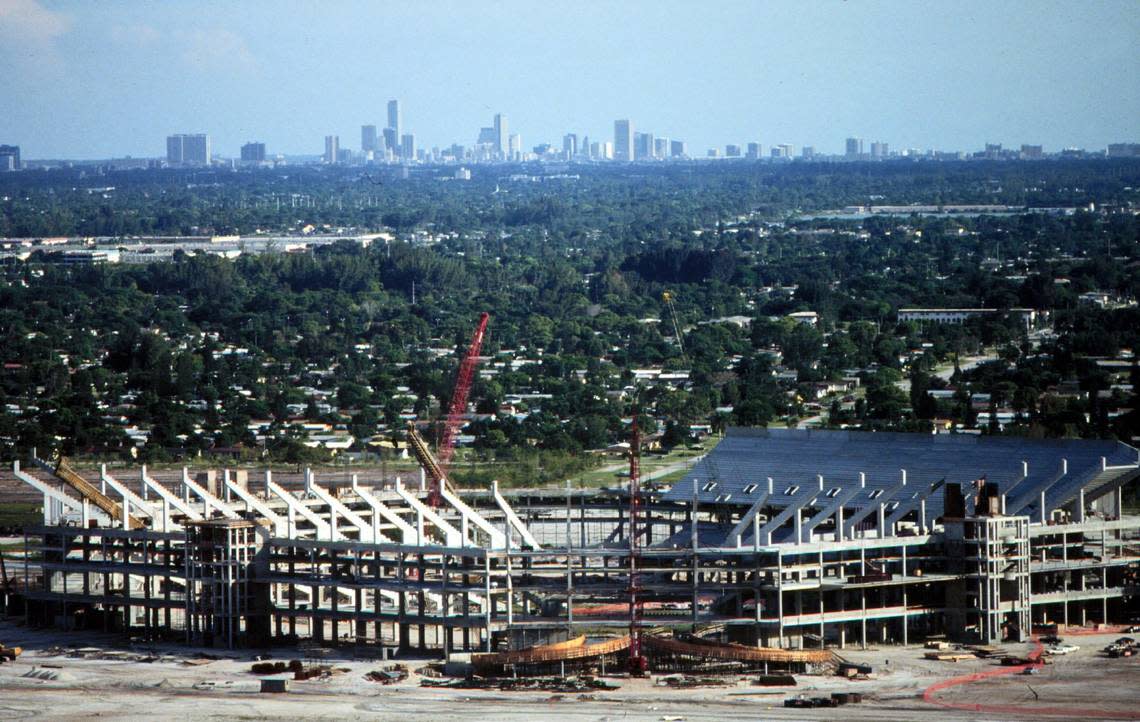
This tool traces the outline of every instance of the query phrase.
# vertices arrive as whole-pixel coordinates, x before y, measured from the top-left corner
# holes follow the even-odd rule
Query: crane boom
[[[461,362],[453,395],[448,408],[448,413],[440,442],[437,451],[434,468],[425,467],[433,479],[431,498],[434,504],[438,502],[439,489],[447,475],[447,468],[454,453],[456,435],[462,423],[479,356],[490,316],[488,312],[482,312],[467,352]]]

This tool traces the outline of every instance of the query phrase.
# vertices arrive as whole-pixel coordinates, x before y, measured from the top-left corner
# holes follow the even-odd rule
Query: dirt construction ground
[[[1069,637],[1082,648],[1033,674],[1012,673],[931,690],[938,683],[1002,669],[995,661],[972,659],[955,663],[927,661],[917,646],[842,651],[846,660],[873,665],[871,679],[855,681],[832,676],[797,676],[797,687],[767,688],[752,686],[749,677],[726,677],[727,686],[684,689],[665,688],[653,679],[614,679],[621,689],[569,694],[423,688],[417,675],[389,687],[369,681],[363,675],[385,663],[330,657],[324,663],[348,670],[323,679],[290,683],[288,694],[260,694],[260,677],[249,672],[253,654],[199,650],[173,645],[124,645],[114,638],[89,633],[71,634],[31,630],[10,621],[0,623],[0,643],[26,650],[16,661],[0,665],[0,719],[208,719],[261,718],[437,720],[655,720],[659,721],[744,719],[849,720],[983,720],[1140,719],[1140,658],[1107,659],[1098,651],[1119,634]],[[798,694],[814,697],[855,690],[864,694],[864,703],[836,708],[786,709],[783,700]],[[274,659],[304,658],[304,652],[274,649]],[[1009,653],[1027,654],[1034,645],[1007,645]],[[422,662],[402,660],[415,670]]]

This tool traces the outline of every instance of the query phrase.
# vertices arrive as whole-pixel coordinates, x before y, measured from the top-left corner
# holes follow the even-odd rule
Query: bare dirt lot
[[[388,687],[367,680],[364,675],[385,663],[332,657],[322,662],[346,670],[322,679],[291,681],[288,694],[260,694],[261,678],[291,678],[291,674],[260,676],[249,673],[254,654],[185,648],[177,645],[125,645],[115,638],[89,633],[75,634],[30,630],[10,621],[0,623],[0,642],[26,650],[16,661],[0,665],[0,719],[114,719],[359,718],[445,720],[532,720],[536,718],[585,720],[860,719],[873,720],[1140,719],[1135,697],[1140,685],[1140,662],[1136,658],[1106,659],[1098,651],[1118,634],[1072,638],[1082,648],[1029,676],[1017,673],[954,686],[923,697],[928,688],[942,680],[997,669],[997,662],[977,659],[954,663],[923,660],[921,649],[896,647],[842,652],[847,660],[874,665],[870,680],[852,681],[830,676],[798,676],[796,687],[766,688],[753,686],[748,677],[729,677],[727,686],[686,689],[665,688],[653,679],[614,679],[621,689],[576,694],[423,688],[417,674]],[[782,701],[795,695],[824,696],[841,691],[863,692],[864,703],[837,708],[785,709]],[[293,649],[274,650],[273,659],[305,658],[305,652]],[[1011,653],[1028,653],[1032,645],[1008,645]],[[402,660],[415,670],[422,661]]]

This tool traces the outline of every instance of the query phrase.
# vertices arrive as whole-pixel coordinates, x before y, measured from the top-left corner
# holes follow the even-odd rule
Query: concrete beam
[[[397,478],[395,490],[402,500],[415,510],[417,515],[417,544],[424,544],[423,523],[424,519],[432,523],[445,537],[445,545],[453,547],[462,547],[471,546],[465,536],[461,532],[413,495],[405,490],[401,482]]]
[[[176,509],[184,515],[195,521],[199,521],[203,519],[203,515],[172,492],[156,480],[150,477],[147,473],[145,464],[142,468],[140,476],[145,489],[147,488],[155,492],[163,501]]]
[[[296,528],[295,519],[298,515],[306,519],[315,529],[319,540],[335,541],[342,536],[334,533],[331,525],[314,512],[290,493],[267,477],[266,484],[270,492],[285,502],[289,511],[291,532],[295,533]]]
[[[413,544],[420,543],[417,537],[416,530],[394,511],[374,496],[370,491],[359,485],[356,474],[352,478],[352,487],[354,492],[372,508],[373,512],[372,525],[374,530],[378,535],[378,518],[382,517],[397,528],[401,535],[402,544]]]
[[[269,506],[246,488],[230,480],[227,475],[223,479],[223,483],[228,491],[246,503],[247,511],[254,511],[272,523],[274,530],[274,535],[279,537],[292,536],[294,532],[290,528],[287,520],[279,515]],[[272,473],[267,470],[266,474],[267,484],[270,479]]]
[[[727,541],[729,545],[735,544],[738,549],[742,546],[742,538],[750,523],[754,526],[754,545],[758,543],[759,536],[758,531],[759,527],[758,522],[760,512],[773,492],[774,480],[768,476],[766,490],[761,492],[761,494],[741,519],[728,534]]]
[[[881,495],[874,499],[867,498],[867,505],[854,512],[844,523],[843,538],[853,539],[854,530],[857,525],[873,513],[879,512],[881,519],[885,508],[884,504],[892,499],[892,497],[907,487],[906,472],[900,469],[900,479],[896,484],[883,491]],[[885,537],[884,528],[879,528],[880,537]]]
[[[485,532],[490,538],[490,547],[495,548],[507,548],[507,537],[498,529],[484,518],[476,511],[448,490],[446,484],[440,483],[440,496],[460,513],[462,525],[473,524]]]
[[[503,512],[510,525],[519,532],[521,538],[524,544],[536,550],[540,550],[542,547],[503,496],[499,493],[498,480],[492,482],[492,494],[496,503]]]
[[[796,531],[800,533],[801,527],[799,514],[803,507],[812,503],[821,494],[822,477],[819,477],[819,486],[810,486],[800,491],[786,507],[758,530],[758,535],[764,545],[772,545],[772,533],[795,515],[796,519]],[[801,543],[801,539],[797,537],[795,543]]]
[[[865,488],[865,474],[860,472],[859,484],[850,486],[846,489],[842,489],[828,504],[804,524],[802,531],[805,537],[804,541],[810,541],[813,530],[822,522],[833,515],[837,515],[836,535],[838,540],[842,535],[842,519],[841,508]]]
[[[1035,502],[1044,507],[1044,494],[1052,487],[1068,475],[1068,463],[1066,458],[1062,458],[1060,467],[1056,473],[1047,479],[1027,487],[1010,505],[1008,501],[1009,496],[1007,493],[1007,515],[1016,515],[1021,511]],[[1042,517],[1047,514],[1047,509],[1041,508],[1039,512]]]
[[[211,516],[210,510],[215,509],[227,518],[234,519],[240,518],[240,515],[227,504],[191,479],[187,468],[183,466],[182,475],[182,482],[183,488],[199,497],[203,501],[204,507],[204,515],[207,517]]]
[[[88,506],[81,501],[76,499],[30,475],[22,471],[19,461],[13,461],[13,472],[16,477],[41,493],[44,497],[44,521],[46,526],[52,524],[57,520],[48,518],[50,509],[49,500],[53,501],[76,512],[83,514]]]
[[[359,538],[364,541],[375,542],[392,542],[372,529],[372,525],[346,506],[315,481],[308,469],[306,472],[309,477],[308,486],[309,491],[329,506],[331,515],[338,515],[342,517],[358,530]]]

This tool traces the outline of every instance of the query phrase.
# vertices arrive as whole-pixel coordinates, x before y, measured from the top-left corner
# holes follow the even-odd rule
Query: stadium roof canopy
[[[820,508],[833,498],[848,509],[860,509],[890,500],[889,513],[925,499],[929,518],[942,515],[943,499],[942,484],[969,483],[984,476],[987,482],[999,484],[1000,492],[1007,495],[1007,512],[1039,517],[1040,492],[1045,492],[1047,509],[1059,508],[1075,499],[1083,487],[1087,500],[1107,492],[1140,474],[1140,451],[1126,444],[1113,440],[1029,439],[1016,437],[819,430],[731,428],[717,446],[665,495],[665,499],[681,502],[693,499],[694,479],[701,504],[751,506],[769,490],[768,479],[772,478],[772,491],[763,504],[777,509],[799,504]],[[858,490],[861,472],[865,477],[865,488]],[[905,473],[906,486],[899,484]]]

